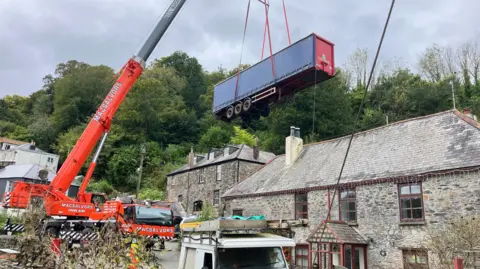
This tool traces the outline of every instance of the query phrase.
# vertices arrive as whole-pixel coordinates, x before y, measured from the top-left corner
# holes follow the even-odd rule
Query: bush
[[[139,198],[145,200],[147,199],[152,200],[163,200],[164,198],[164,192],[158,189],[149,188],[145,188],[141,190],[139,194]]]

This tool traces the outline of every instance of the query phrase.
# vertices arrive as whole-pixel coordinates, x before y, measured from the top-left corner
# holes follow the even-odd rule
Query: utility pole
[[[140,149],[141,151],[141,157],[140,161],[139,174],[137,182],[136,195],[137,200],[139,197],[140,187],[142,174],[143,166],[144,157],[146,152],[146,148],[145,144],[142,144]]]
[[[450,79],[450,80],[452,95],[453,105],[453,109],[456,109],[455,98],[454,89],[454,85],[453,78]],[[456,75],[456,72],[454,72],[454,75]]]

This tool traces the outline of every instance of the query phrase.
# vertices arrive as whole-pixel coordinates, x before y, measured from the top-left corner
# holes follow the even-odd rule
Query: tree
[[[425,50],[420,59],[419,64],[421,73],[428,79],[432,82],[437,82],[441,79],[448,74],[446,63],[444,57],[445,49],[436,44],[434,44]]]
[[[169,67],[174,68],[180,77],[186,79],[187,83],[186,87],[182,88],[180,93],[187,107],[191,107],[198,112],[197,116],[202,115],[200,96],[206,92],[207,86],[207,81],[202,67],[196,58],[188,56],[185,52],[177,51],[172,54],[172,55],[158,59],[153,62],[153,67]]]
[[[472,251],[480,249],[480,219],[477,217],[460,217],[447,224],[444,226],[436,225],[427,230],[426,240],[428,245],[428,249],[434,254],[433,257],[429,257],[429,265],[439,269],[447,269],[451,268],[453,259],[457,256],[461,256],[464,260],[465,268],[471,268],[475,259],[474,257],[476,253]]]
[[[234,136],[232,137],[230,142],[236,144],[245,144],[251,147],[255,146],[255,135],[251,134],[246,130],[239,128],[241,127],[235,126],[234,127]]]
[[[217,148],[222,147],[229,142],[231,137],[233,134],[230,130],[224,129],[218,126],[213,126],[206,131],[201,137],[198,144],[198,148],[197,150],[203,151],[207,151],[212,148]],[[234,127],[237,128],[239,127]]]
[[[55,92],[54,101],[54,111],[52,116],[52,120],[55,124],[56,129],[60,132],[78,124],[86,122],[89,117],[94,114],[98,107],[105,98],[108,92],[111,88],[113,84],[113,70],[106,66],[88,66],[82,65],[71,70],[63,66],[59,71],[63,76],[57,80],[54,85]]]
[[[133,141],[156,141],[162,145],[173,144],[178,144],[182,142],[189,141],[193,142],[197,140],[197,121],[194,110],[188,109],[179,93],[184,86],[184,81],[175,74],[173,70],[159,67],[154,67],[146,71],[146,76],[138,80],[120,108],[117,114],[117,121],[126,131]]]

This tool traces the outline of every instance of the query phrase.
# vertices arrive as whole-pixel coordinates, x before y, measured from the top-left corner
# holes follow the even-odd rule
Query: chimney
[[[256,161],[259,157],[259,151],[258,138],[256,135],[255,140],[255,145],[253,149],[253,157]]]
[[[303,141],[301,137],[300,136],[300,128],[292,126],[290,128],[290,136],[286,137],[285,151],[286,161],[286,165],[288,166],[293,164],[299,156],[303,148]]]
[[[188,163],[188,167],[192,167],[195,163],[195,155],[193,151],[193,147],[192,146],[190,153],[188,155],[187,159]]]

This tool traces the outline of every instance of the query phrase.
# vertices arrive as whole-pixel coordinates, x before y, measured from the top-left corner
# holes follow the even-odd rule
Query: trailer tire
[[[231,106],[227,108],[225,114],[227,119],[229,120],[233,119],[234,115],[234,110],[233,106]]]
[[[250,98],[246,98],[243,102],[243,103],[242,107],[244,112],[249,112],[252,106],[252,100]]]
[[[242,102],[238,102],[235,106],[235,110],[234,108],[235,114],[236,116],[240,115],[242,111],[242,106],[243,108]]]

